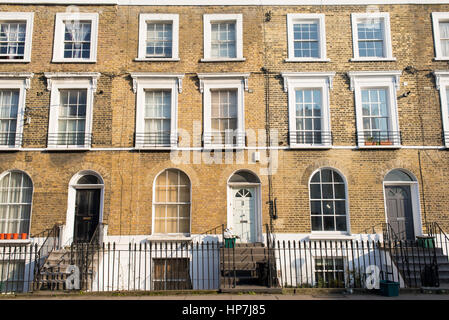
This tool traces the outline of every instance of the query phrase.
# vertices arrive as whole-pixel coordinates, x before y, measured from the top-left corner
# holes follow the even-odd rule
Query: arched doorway
[[[99,224],[102,220],[103,214],[104,182],[100,175],[92,171],[84,171],[79,173],[72,178],[69,186],[68,207],[64,240],[65,243],[70,240],[76,243],[88,243],[92,238]]]
[[[401,169],[394,169],[387,174],[384,179],[384,186],[385,204],[387,221],[395,234],[400,240],[414,240],[416,236],[421,234],[421,223],[419,207],[419,199],[418,184],[416,178],[410,173]]]
[[[232,175],[228,181],[228,206],[227,227],[232,229],[233,233],[239,236],[239,242],[247,243],[262,242],[262,236],[261,201],[261,184],[259,178],[251,172],[246,170],[239,170]]]

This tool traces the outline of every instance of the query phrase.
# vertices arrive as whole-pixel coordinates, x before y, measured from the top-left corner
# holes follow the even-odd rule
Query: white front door
[[[233,195],[232,210],[232,216],[233,224],[232,222],[233,233],[240,237],[240,242],[249,243],[256,241],[255,204],[256,204],[255,197],[256,197],[255,188],[245,187],[240,188],[233,188],[232,191]]]

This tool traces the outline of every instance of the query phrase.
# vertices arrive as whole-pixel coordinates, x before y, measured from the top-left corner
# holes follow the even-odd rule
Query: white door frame
[[[69,183],[68,196],[68,201],[66,218],[66,222],[63,233],[62,244],[64,246],[72,244],[73,240],[75,224],[75,216],[76,194],[77,190],[82,189],[100,189],[100,201],[99,220],[99,224],[103,222],[104,195],[104,181],[100,175],[94,171],[86,170],[87,171],[82,171],[73,176]],[[94,175],[100,180],[101,184],[75,184],[83,175]]]
[[[254,198],[255,204],[254,208],[255,212],[254,214],[255,220],[254,222],[255,226],[255,236],[256,242],[263,242],[262,231],[262,218],[261,211],[262,213],[261,194],[261,183],[227,183],[227,203],[228,201],[227,210],[227,228],[233,227],[233,211],[234,193],[237,189],[246,188],[255,188],[255,193]]]
[[[412,209],[413,222],[414,228],[415,237],[423,235],[422,229],[422,225],[420,205],[419,190],[418,181],[384,181],[383,184],[384,206],[385,212],[385,222],[388,223],[388,217],[386,197],[386,187],[391,186],[409,186],[410,190]],[[411,173],[407,172],[409,175]]]

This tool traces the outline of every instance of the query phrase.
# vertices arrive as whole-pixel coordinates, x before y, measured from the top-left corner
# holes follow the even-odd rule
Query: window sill
[[[290,145],[289,149],[331,149],[332,147],[332,145],[322,145],[314,144],[316,145],[308,144],[292,144],[294,145]]]
[[[85,63],[94,64],[98,62],[96,60],[84,59],[55,59],[51,61],[53,62],[51,63]]]
[[[393,57],[383,58],[368,57],[366,58],[352,58],[348,61],[355,62],[374,62],[378,61],[383,62],[381,61],[388,62],[392,62],[397,61],[397,59]]]
[[[136,146],[135,145],[134,150],[173,150],[177,148],[177,146],[146,146],[142,145],[144,146]]]
[[[165,62],[163,61],[170,62],[175,62],[180,61],[180,58],[135,58],[134,61],[139,62]]]
[[[245,149],[245,146],[243,145],[230,146],[220,145],[205,145],[203,148],[204,151],[215,150],[241,150]]]
[[[204,62],[242,62],[247,60],[244,58],[225,58],[221,59],[213,58],[204,58],[199,61]]]
[[[69,146],[66,146],[62,147],[48,147],[44,150],[51,152],[57,151],[58,152],[63,152],[84,151],[90,151],[91,149],[91,147],[85,146],[78,147],[74,146],[73,147]]]
[[[432,61],[449,61],[449,57],[436,57],[432,59],[434,60]]]
[[[21,147],[14,147],[16,146],[12,147],[0,146],[0,152],[5,151],[12,151],[10,152],[20,151],[21,149]]]
[[[357,148],[360,149],[400,149],[402,146],[398,144],[394,145],[366,145],[362,144],[364,145],[358,145]]]
[[[192,237],[190,236],[186,236],[182,234],[170,235],[166,234],[163,234],[159,235],[152,235],[147,238],[148,241],[159,241],[163,242],[168,241],[192,241]]]
[[[288,58],[283,60],[285,61],[283,62],[330,62],[331,60],[327,58],[323,59],[319,58],[320,59],[306,58],[302,59],[296,58]]]
[[[5,240],[0,240],[0,246],[4,244],[7,245],[11,244],[24,245],[31,243],[31,239],[3,239]]]
[[[27,60],[17,59],[0,59],[0,63],[29,63],[32,61],[28,59]]]
[[[356,236],[351,235],[347,233],[335,233],[332,232],[328,233],[313,233],[309,236],[309,240],[352,240],[356,239]]]

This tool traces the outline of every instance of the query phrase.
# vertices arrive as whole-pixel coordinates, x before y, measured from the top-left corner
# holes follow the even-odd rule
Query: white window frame
[[[308,182],[308,187],[309,191],[308,195],[309,199],[309,212],[311,232],[312,236],[317,237],[314,239],[320,239],[320,237],[326,238],[326,236],[336,236],[337,238],[340,236],[346,236],[351,235],[350,207],[349,201],[348,182],[345,175],[339,170],[333,167],[320,167],[313,172],[310,176]],[[326,170],[326,169],[334,171],[340,175],[343,180],[345,188],[345,198],[346,220],[346,231],[313,231],[312,228],[312,224],[311,203],[312,199],[311,196],[311,183],[312,179],[318,172],[322,170]],[[323,213],[321,216],[325,216]],[[319,184],[322,185],[322,183]]]
[[[442,55],[440,35],[440,31],[439,26],[440,22],[449,22],[449,12],[432,12],[433,37],[434,37],[435,56],[434,60],[449,60],[449,56],[444,56]]]
[[[145,111],[145,90],[171,90],[171,106],[170,145],[155,146],[154,144],[146,145],[136,139],[135,144],[135,149],[173,149],[177,147],[178,143],[177,113],[178,107],[178,94],[182,92],[182,81],[185,74],[155,73],[131,73],[131,77],[133,78],[133,90],[136,95],[136,133],[145,133],[145,123],[144,119]]]
[[[200,92],[203,93],[203,137],[204,149],[243,149],[245,146],[245,128],[244,105],[244,91],[248,91],[248,83],[249,73],[225,73],[223,74],[198,74],[198,78],[200,79]],[[211,90],[215,89],[233,89],[237,90],[237,137],[235,145],[221,144],[212,144],[212,137],[208,134],[212,132],[211,114],[212,105],[211,96]]]
[[[192,181],[189,175],[183,170],[173,167],[169,167],[159,172],[155,177],[153,181],[153,185],[152,192],[153,190],[152,203],[152,220],[151,235],[155,238],[167,237],[172,238],[177,237],[182,238],[186,238],[191,236],[192,222]],[[156,205],[160,204],[162,203],[156,202],[156,182],[158,177],[162,174],[168,170],[176,170],[186,175],[189,181],[189,191],[190,195],[189,200],[189,233],[155,233],[155,223]]]
[[[24,53],[24,59],[0,59],[0,63],[24,63],[31,62],[32,40],[33,32],[34,16],[34,12],[0,12],[0,22],[21,21],[26,21],[26,33]]]
[[[446,148],[449,148],[449,115],[447,94],[449,90],[449,71],[435,71],[434,73],[436,80],[436,87],[440,94],[441,112],[442,122],[443,128],[444,144]]]
[[[0,90],[19,90],[19,96],[17,117],[16,124],[16,131],[15,144],[10,146],[0,145],[0,150],[20,149],[22,145],[24,124],[26,105],[26,93],[30,86],[31,79],[34,74],[32,73],[0,73]]]
[[[288,54],[288,58],[284,60],[287,62],[327,62],[331,60],[326,57],[326,39],[325,18],[325,14],[287,14],[287,34]],[[318,38],[319,48],[319,58],[309,57],[295,57],[294,52],[294,24],[299,22],[314,22],[318,24],[319,40]]]
[[[139,23],[139,35],[138,56],[134,61],[179,61],[179,14],[140,14]],[[172,57],[146,57],[147,28],[147,23],[149,22],[159,23],[168,22],[172,23]]]
[[[390,22],[389,13],[385,12],[377,12],[373,13],[352,13],[351,16],[352,29],[353,49],[353,58],[351,58],[351,61],[396,61],[396,57],[393,57],[392,48],[391,37]],[[357,23],[366,19],[371,19],[376,20],[378,19],[382,21],[384,30],[383,35],[383,49],[384,57],[359,57],[358,34]]]
[[[400,79],[401,71],[353,71],[348,73],[350,80],[350,87],[351,91],[354,91],[355,99],[356,123],[357,133],[363,133],[362,93],[361,94],[362,89],[379,88],[383,88],[387,90],[388,98],[387,96],[389,115],[389,131],[396,132],[400,131],[399,126],[397,100],[396,92],[400,89]],[[365,145],[364,135],[358,134],[357,137],[358,148],[400,148],[401,146],[400,136],[394,140],[392,145],[381,145],[369,146]]]
[[[335,76],[335,72],[287,72],[281,74],[284,80],[284,92],[288,92],[288,103],[289,125],[289,133],[297,130],[296,125],[296,89],[318,89],[321,91],[322,113],[322,132],[331,132],[330,117],[330,101],[329,92],[333,86],[333,77]],[[330,148],[332,144],[331,139],[327,142],[320,144],[307,144],[297,143],[295,138],[293,139],[290,134],[290,148]]]
[[[203,62],[209,62],[232,61],[243,61],[247,60],[243,56],[243,21],[242,14],[205,14],[203,17],[203,24],[204,34],[203,38],[204,44],[203,51],[204,49],[204,57],[200,60]],[[211,57],[211,24],[214,22],[231,22],[229,21],[235,22],[236,26],[235,30],[236,34],[236,58],[219,58]]]
[[[53,52],[53,58],[52,62],[60,62],[85,63],[96,63],[97,57],[98,31],[99,17],[99,13],[57,13],[56,16],[55,30]],[[91,21],[91,36],[90,57],[89,59],[77,58],[64,58],[64,43],[65,25],[64,21],[68,20],[73,21]]]
[[[48,137],[47,150],[68,150],[90,149],[91,145],[92,124],[94,101],[94,97],[97,87],[97,81],[100,76],[100,73],[43,73],[47,79],[47,90],[50,91],[50,107],[49,120]],[[51,141],[50,136],[58,133],[58,125],[60,101],[60,89],[64,90],[77,89],[86,89],[87,91],[86,105],[85,140],[83,145],[58,145],[56,141]]]

